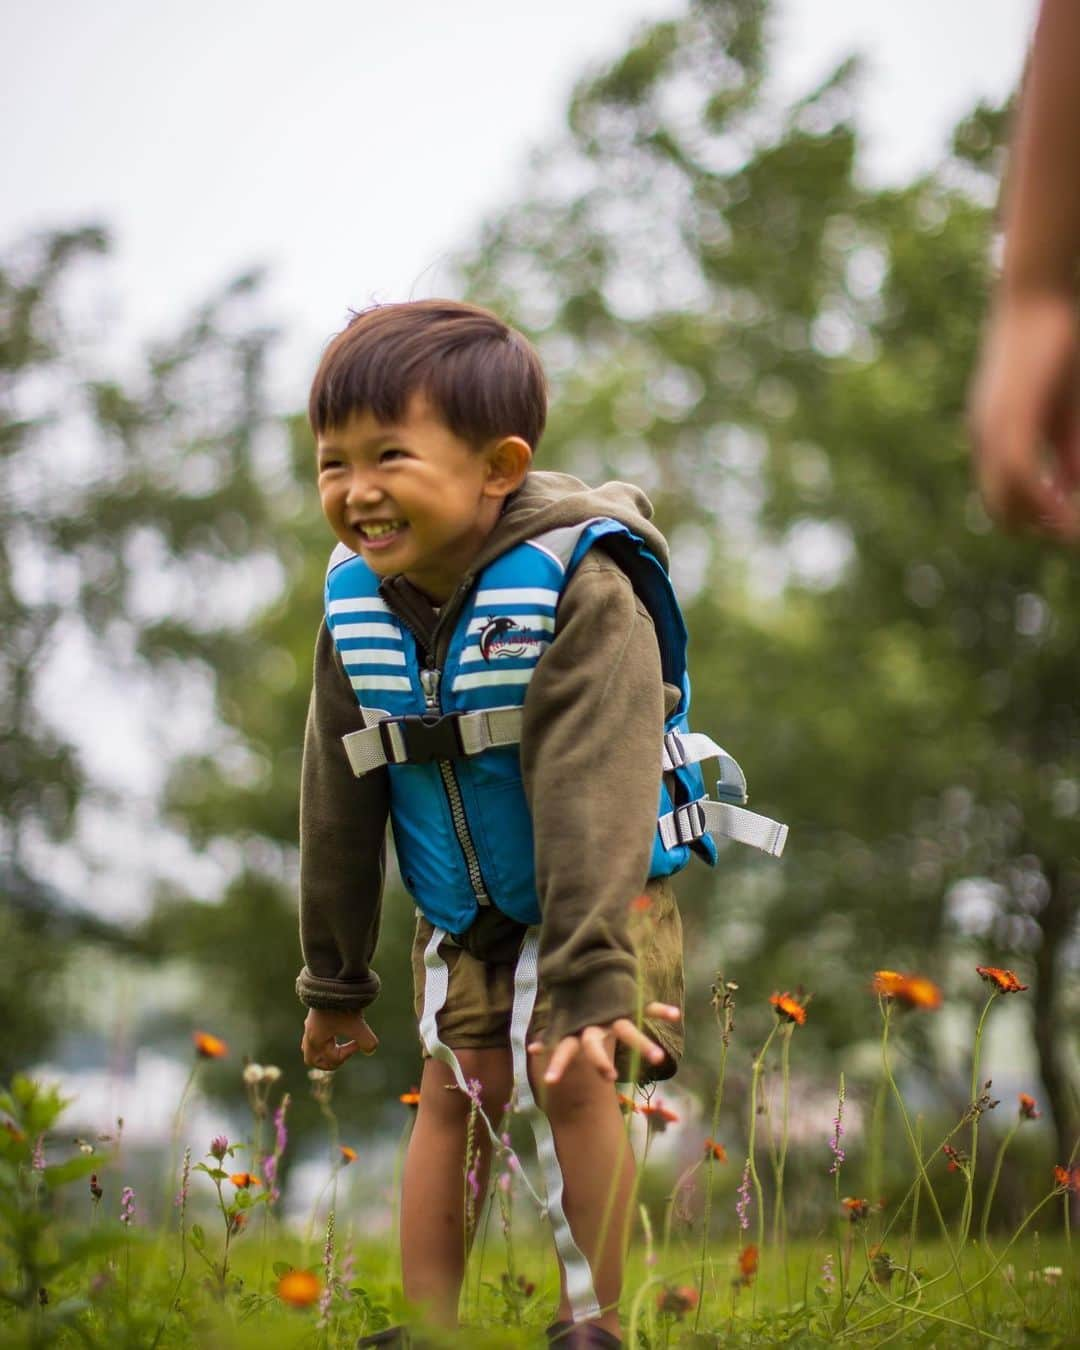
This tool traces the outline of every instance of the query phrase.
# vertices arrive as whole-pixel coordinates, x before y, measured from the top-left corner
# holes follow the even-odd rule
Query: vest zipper
[[[460,788],[453,766],[448,760],[438,760],[437,764],[448,799],[454,830],[465,861],[470,884],[478,905],[490,905],[491,901],[484,882],[475,846],[470,833]],[[431,667],[420,670],[420,680],[424,695],[427,715],[440,715],[439,690],[442,671]]]

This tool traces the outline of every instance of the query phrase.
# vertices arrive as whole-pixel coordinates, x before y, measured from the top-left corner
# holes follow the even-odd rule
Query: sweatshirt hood
[[[523,485],[507,502],[497,524],[470,569],[474,573],[493,559],[520,543],[549,530],[578,524],[596,517],[608,517],[616,520],[641,537],[666,570],[669,564],[669,551],[665,538],[652,522],[653,508],[646,494],[634,485],[613,480],[593,488],[570,474],[538,470],[529,472]]]

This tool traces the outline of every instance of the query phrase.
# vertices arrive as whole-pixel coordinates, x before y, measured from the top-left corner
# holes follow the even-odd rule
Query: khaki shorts
[[[514,965],[483,962],[447,941],[439,947],[449,971],[448,996],[438,1019],[439,1038],[454,1050],[508,1047],[513,994]],[[684,991],[681,920],[669,878],[650,881],[645,889],[650,904],[631,907],[630,932],[639,963],[644,1005],[654,1000],[683,1007]],[[684,1051],[684,1024],[644,1020],[644,1032],[666,1051],[666,1061],[658,1066],[639,1064],[638,1082],[666,1079],[675,1073]],[[423,955],[434,928],[425,918],[418,917],[412,953],[415,1010],[418,1021],[422,1011],[425,976]],[[530,1025],[530,1037],[542,1037],[548,1020],[549,998],[541,985]],[[629,1079],[631,1054],[627,1046],[616,1048],[616,1066],[622,1081]]]

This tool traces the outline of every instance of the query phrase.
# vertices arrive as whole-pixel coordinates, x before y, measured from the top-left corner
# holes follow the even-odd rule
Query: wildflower
[[[827,1253],[822,1264],[821,1271],[822,1284],[827,1292],[831,1292],[834,1289],[836,1281],[833,1265],[833,1258],[831,1253]]]
[[[259,1178],[250,1172],[246,1171],[242,1171],[236,1173],[230,1174],[229,1179],[232,1184],[239,1189],[248,1190],[253,1186],[259,1186],[262,1184]]]
[[[121,1197],[120,1222],[126,1225],[130,1225],[134,1216],[134,1203],[135,1197],[133,1189],[126,1185],[122,1190]]]
[[[278,1280],[276,1292],[279,1299],[296,1307],[307,1307],[318,1299],[321,1292],[321,1281],[310,1271],[293,1269],[284,1273]]]
[[[747,1286],[751,1283],[758,1270],[759,1262],[759,1251],[756,1244],[751,1243],[740,1250],[738,1257],[738,1266],[739,1274],[736,1283]]]
[[[217,1059],[225,1057],[228,1053],[227,1044],[220,1038],[207,1032],[195,1031],[192,1037],[197,1055],[202,1058],[209,1059]]]
[[[415,1110],[418,1108],[420,1101],[420,1094],[418,1089],[415,1087],[408,1092],[400,1094],[399,1101],[403,1104]]]
[[[670,1314],[677,1318],[681,1318],[697,1306],[698,1298],[697,1291],[691,1286],[665,1286],[659,1293],[657,1297],[657,1307],[660,1312]]]
[[[191,1161],[191,1148],[187,1147],[184,1154],[181,1172],[180,1187],[173,1204],[181,1210],[182,1224],[188,1198]]]
[[[842,1117],[845,1100],[845,1085],[843,1076],[841,1074],[838,1097],[837,1113],[833,1120],[833,1134],[829,1141],[829,1145],[833,1155],[833,1161],[829,1170],[829,1175],[836,1175],[845,1160],[845,1152],[840,1142],[843,1135]]]
[[[92,1199],[95,1205],[100,1201],[103,1195],[103,1190],[98,1181],[98,1175],[95,1173],[90,1175],[89,1188]]]
[[[969,1160],[968,1155],[964,1152],[947,1143],[943,1145],[942,1151],[948,1160],[947,1170],[951,1172],[964,1171]]]
[[[649,1131],[653,1133],[661,1133],[665,1131],[669,1123],[677,1123],[679,1119],[678,1115],[662,1104],[661,1100],[654,1102],[649,1102],[637,1107],[637,1112],[646,1118]]]
[[[1063,1273],[1063,1268],[1059,1266],[1049,1266],[1043,1268],[1040,1273],[1045,1284],[1056,1285],[1062,1277]]]
[[[271,1202],[276,1202],[280,1195],[275,1183],[280,1159],[286,1149],[288,1137],[285,1121],[287,1111],[291,1101],[290,1095],[286,1092],[274,1114],[275,1142],[273,1153],[263,1159],[262,1169]]]
[[[342,1166],[346,1166],[357,1160],[358,1154],[356,1150],[350,1146],[344,1145],[339,1145],[339,1150],[342,1157]]]
[[[1016,974],[1012,970],[989,966],[976,966],[976,973],[999,993],[1006,994],[1021,992],[1027,990],[1028,986],[1020,983]]]
[[[994,1109],[999,1104],[999,1100],[991,1098],[989,1091],[993,1081],[988,1079],[984,1084],[980,1096],[970,1104],[965,1114],[965,1120],[974,1120],[981,1116],[985,1111]]]
[[[324,1286],[319,1301],[319,1326],[325,1327],[328,1323],[333,1295],[335,1256],[334,1236],[335,1228],[335,1214],[332,1208],[328,1216],[323,1256]]]
[[[1056,1186],[1063,1190],[1080,1194],[1080,1167],[1074,1167],[1068,1168],[1055,1165],[1053,1174]]]
[[[238,1234],[246,1227],[248,1220],[248,1216],[240,1211],[230,1216],[229,1223],[229,1230],[234,1235]]]
[[[888,1252],[882,1250],[881,1244],[874,1244],[868,1250],[872,1277],[877,1284],[887,1286],[891,1281],[893,1275],[897,1269]]]
[[[873,991],[883,998],[894,1001],[903,1007],[911,1009],[936,1010],[942,1005],[943,997],[940,988],[932,981],[922,976],[902,974],[892,970],[880,970],[875,973],[872,985]]]
[[[647,894],[641,894],[634,899],[630,905],[631,912],[642,913],[648,912],[652,908],[653,902],[651,897]]]
[[[279,1080],[282,1075],[282,1071],[278,1066],[272,1065],[263,1066],[262,1075],[262,1082],[271,1085]]]
[[[738,1191],[738,1199],[736,1205],[737,1216],[740,1229],[748,1231],[750,1224],[749,1214],[750,1196],[750,1162],[748,1157],[744,1166],[744,1170]]]
[[[1036,1100],[1030,1095],[1026,1093],[1020,1093],[1018,1097],[1019,1109],[1019,1119],[1035,1120],[1040,1118],[1041,1114],[1038,1110]]]
[[[704,1144],[704,1150],[706,1158],[723,1163],[728,1161],[726,1150],[722,1144],[708,1138]]]
[[[846,1197],[841,1202],[847,1212],[849,1220],[853,1223],[867,1219],[870,1213],[871,1205],[866,1198]]]
[[[219,1161],[223,1160],[229,1149],[229,1141],[225,1135],[216,1136],[212,1139],[208,1150],[211,1156]]]
[[[621,1093],[617,1093],[617,1099],[620,1110],[625,1115],[630,1115],[638,1113],[640,1109],[638,1105],[631,1097]]]
[[[34,1171],[44,1172],[46,1166],[44,1152],[44,1134],[39,1134],[35,1140],[33,1148],[31,1166]]]
[[[262,1066],[254,1062],[250,1062],[243,1068],[242,1078],[244,1083],[249,1086],[260,1084],[263,1078],[263,1070]]]
[[[807,1015],[805,1008],[794,996],[786,991],[782,993],[774,992],[770,997],[769,1001],[772,1005],[777,1016],[782,1019],[801,1026],[805,1024]]]

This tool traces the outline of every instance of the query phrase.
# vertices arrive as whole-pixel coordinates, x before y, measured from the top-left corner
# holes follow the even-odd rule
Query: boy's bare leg
[[[470,1101],[457,1087],[449,1067],[429,1058],[424,1064],[419,1106],[405,1161],[401,1205],[401,1249],[404,1295],[408,1302],[422,1308],[433,1324],[451,1328],[457,1326],[459,1297],[465,1269],[465,1149]],[[509,1049],[458,1050],[456,1054],[466,1079],[481,1082],[481,1105],[495,1126],[511,1094],[512,1070]],[[478,1118],[473,1138],[480,1147],[478,1216],[486,1193],[491,1151],[486,1127]]]
[[[564,1180],[564,1207],[575,1241],[590,1263],[597,1300],[603,1312],[596,1323],[616,1336],[619,1332],[618,1304],[636,1180],[635,1163],[613,1083],[604,1080],[582,1056],[569,1065],[558,1084],[545,1084],[542,1077],[550,1056],[545,1053],[531,1057],[530,1075],[535,1097],[550,1119]],[[570,1321],[571,1313],[563,1276],[558,1319]]]

